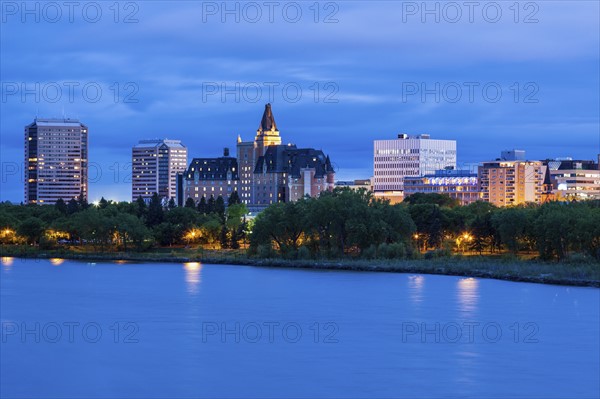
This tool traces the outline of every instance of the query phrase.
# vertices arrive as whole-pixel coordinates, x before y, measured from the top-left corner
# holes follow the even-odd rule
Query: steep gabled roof
[[[261,131],[266,131],[277,130],[277,128],[272,112],[270,103],[265,104],[265,108],[260,125],[258,130]]]
[[[238,180],[238,166],[237,159],[232,157],[220,157],[218,158],[194,158],[190,164],[184,176],[186,180],[195,180],[197,176],[198,180],[228,180],[229,171],[231,180]]]
[[[300,177],[301,169],[308,168],[315,168],[315,177],[320,178],[325,177],[327,173],[333,172],[333,168],[329,159],[321,150],[316,150],[311,148],[299,149],[294,146],[278,145],[276,146],[269,146],[266,151],[264,156],[259,157],[255,168],[254,173],[262,173],[266,170],[267,173],[287,173],[293,177]]]

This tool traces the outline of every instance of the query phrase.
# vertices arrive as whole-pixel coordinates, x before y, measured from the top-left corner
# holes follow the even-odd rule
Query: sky
[[[459,166],[494,159],[505,149],[525,149],[530,160],[563,157],[595,160],[600,150],[600,10],[598,1],[547,1],[527,2],[297,1],[217,2],[207,1],[112,1],[40,2],[2,1],[0,32],[0,140],[1,176],[0,201],[23,201],[23,128],[37,116],[78,118],[89,127],[90,199],[130,200],[131,147],[142,139],[160,138],[179,139],[188,147],[189,158],[220,156],[224,147],[235,148],[237,136],[250,141],[255,135],[266,103],[270,101],[283,142],[324,150],[332,158],[338,180],[369,178],[373,172],[373,140],[395,138],[399,133],[430,134],[432,138],[457,140]]]

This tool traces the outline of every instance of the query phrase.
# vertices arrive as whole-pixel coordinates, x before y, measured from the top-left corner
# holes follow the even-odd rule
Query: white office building
[[[176,197],[176,180],[177,173],[184,172],[187,167],[187,149],[179,140],[157,139],[152,140],[142,140],[132,148],[132,200],[134,201],[139,197],[149,200],[155,192],[164,200],[168,200]]]
[[[25,169],[25,204],[55,204],[60,198],[66,202],[81,195],[87,202],[88,188],[88,128],[76,119],[48,119],[36,118],[33,123],[26,126],[24,131]]]
[[[423,134],[414,137],[406,134],[399,134],[397,139],[387,140],[374,140],[374,192],[402,192],[404,188],[404,178],[410,176],[422,176],[435,173],[435,171],[447,168],[456,168],[456,141],[431,139],[429,135]]]

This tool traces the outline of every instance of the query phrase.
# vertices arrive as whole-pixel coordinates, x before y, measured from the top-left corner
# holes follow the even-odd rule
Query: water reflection
[[[470,389],[477,384],[477,370],[481,360],[479,353],[464,346],[461,346],[459,350],[456,351],[454,358],[457,361],[455,369],[457,373],[456,376],[456,382],[457,386],[464,387],[464,395],[468,395]]]
[[[423,289],[425,277],[421,275],[417,275],[415,276],[408,276],[409,280],[409,292],[410,300],[415,304],[421,303],[423,300]]]
[[[466,313],[472,313],[477,309],[478,301],[479,297],[478,288],[479,281],[474,278],[462,278],[458,280],[458,298],[459,310]]]
[[[198,262],[188,262],[184,263],[184,267],[186,274],[185,278],[187,285],[188,292],[191,294],[197,294],[201,280],[201,275],[202,265]]]
[[[12,266],[12,265],[14,262],[14,258],[12,257],[1,257],[1,264],[4,266]]]
[[[62,264],[65,260],[61,258],[52,258],[48,261],[54,266],[58,266]]]

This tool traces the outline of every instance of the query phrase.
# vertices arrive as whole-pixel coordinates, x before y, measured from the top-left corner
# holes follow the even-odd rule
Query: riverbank
[[[394,260],[339,259],[335,260],[289,260],[277,258],[263,259],[248,256],[244,251],[221,250],[165,249],[154,252],[112,252],[108,253],[53,250],[46,251],[20,247],[3,247],[0,251],[1,257],[48,258],[58,258],[99,262],[125,261],[130,262],[166,262],[175,263],[198,262],[209,264],[226,264],[265,267],[272,267],[331,270],[432,274],[485,278],[521,282],[577,286],[600,287],[600,263],[572,262],[553,263],[499,256],[454,256],[434,259]]]

